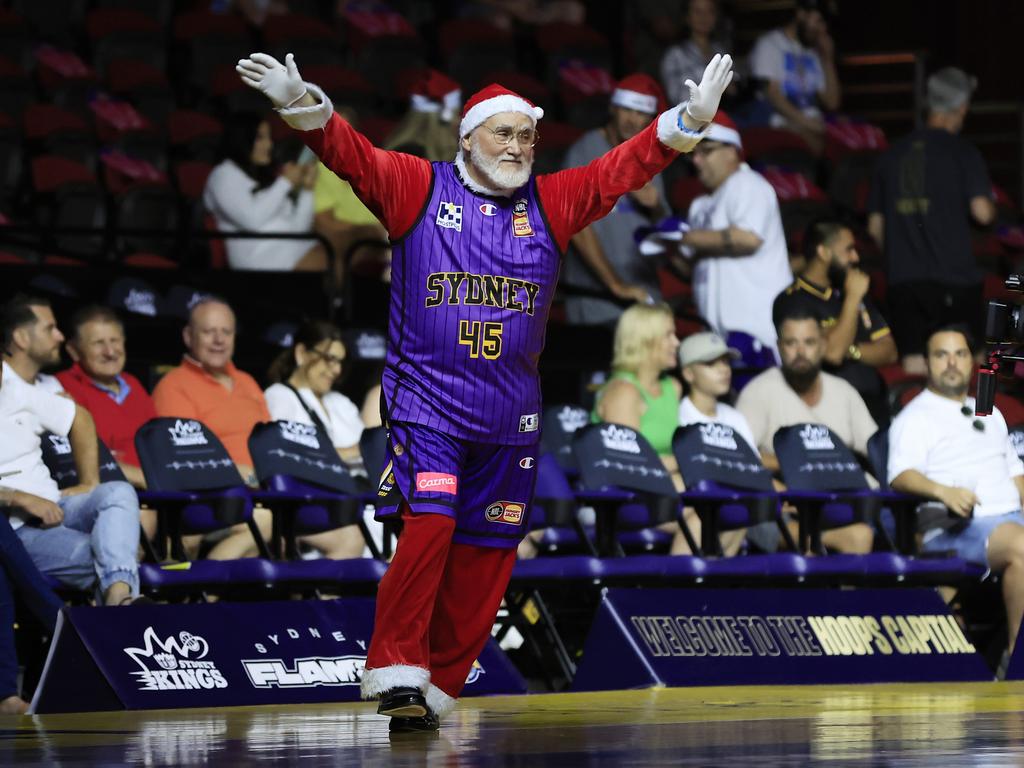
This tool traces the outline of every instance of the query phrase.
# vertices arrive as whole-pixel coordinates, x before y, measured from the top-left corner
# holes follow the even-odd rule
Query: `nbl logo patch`
[[[436,224],[443,228],[455,229],[456,231],[461,232],[463,207],[446,201],[441,201],[439,207],[436,220]]]
[[[513,235],[516,237],[532,237],[534,233],[529,219],[526,199],[520,199],[514,202],[512,219]]]
[[[485,510],[484,514],[487,521],[515,525],[519,525],[522,523],[525,506],[519,502],[499,501],[488,506]]]

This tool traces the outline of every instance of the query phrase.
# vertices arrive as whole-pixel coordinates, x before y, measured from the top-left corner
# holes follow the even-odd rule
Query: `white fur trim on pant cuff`
[[[686,102],[662,113],[657,119],[657,136],[662,143],[671,148],[683,153],[690,152],[705,136],[707,129],[698,133],[681,130],[679,126],[679,119],[680,111],[686,107]]]
[[[392,665],[390,666],[364,670],[361,682],[361,695],[363,699],[373,699],[390,690],[397,687],[413,687],[425,691],[429,683],[430,673],[428,669],[409,665]]]
[[[455,707],[457,703],[457,699],[450,696],[434,685],[430,684],[425,695],[427,704],[430,710],[440,719],[446,717]]]
[[[310,94],[320,101],[318,105],[299,107],[285,107],[277,110],[284,122],[294,129],[305,131],[322,129],[329,120],[334,111],[332,102],[320,88],[308,82],[304,84]]]

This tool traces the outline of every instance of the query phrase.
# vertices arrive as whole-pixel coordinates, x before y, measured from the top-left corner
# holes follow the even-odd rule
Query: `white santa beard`
[[[526,160],[525,154],[520,156],[520,166],[513,168],[502,168],[503,155],[496,158],[487,155],[481,149],[479,140],[475,135],[470,138],[471,144],[470,158],[475,170],[483,176],[490,185],[497,189],[508,190],[518,189],[528,182],[532,169],[532,162]]]

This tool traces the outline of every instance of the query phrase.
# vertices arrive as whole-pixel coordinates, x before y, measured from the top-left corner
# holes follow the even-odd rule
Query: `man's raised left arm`
[[[722,95],[733,77],[731,56],[716,55],[707,66],[699,85],[690,80],[685,83],[689,91],[689,100],[662,113],[648,128],[581,168],[572,168],[536,178],[538,193],[559,246],[564,250],[573,234],[607,214],[623,194],[641,188],[668,165],[681,152],[690,152],[703,137],[704,128],[714,119]]]

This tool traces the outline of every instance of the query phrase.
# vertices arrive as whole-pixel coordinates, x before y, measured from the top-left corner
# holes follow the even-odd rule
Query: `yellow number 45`
[[[482,355],[484,359],[491,360],[497,359],[501,353],[503,324],[499,322],[488,322],[461,320],[459,327],[459,344],[469,346],[469,354],[471,358],[477,358]]]

